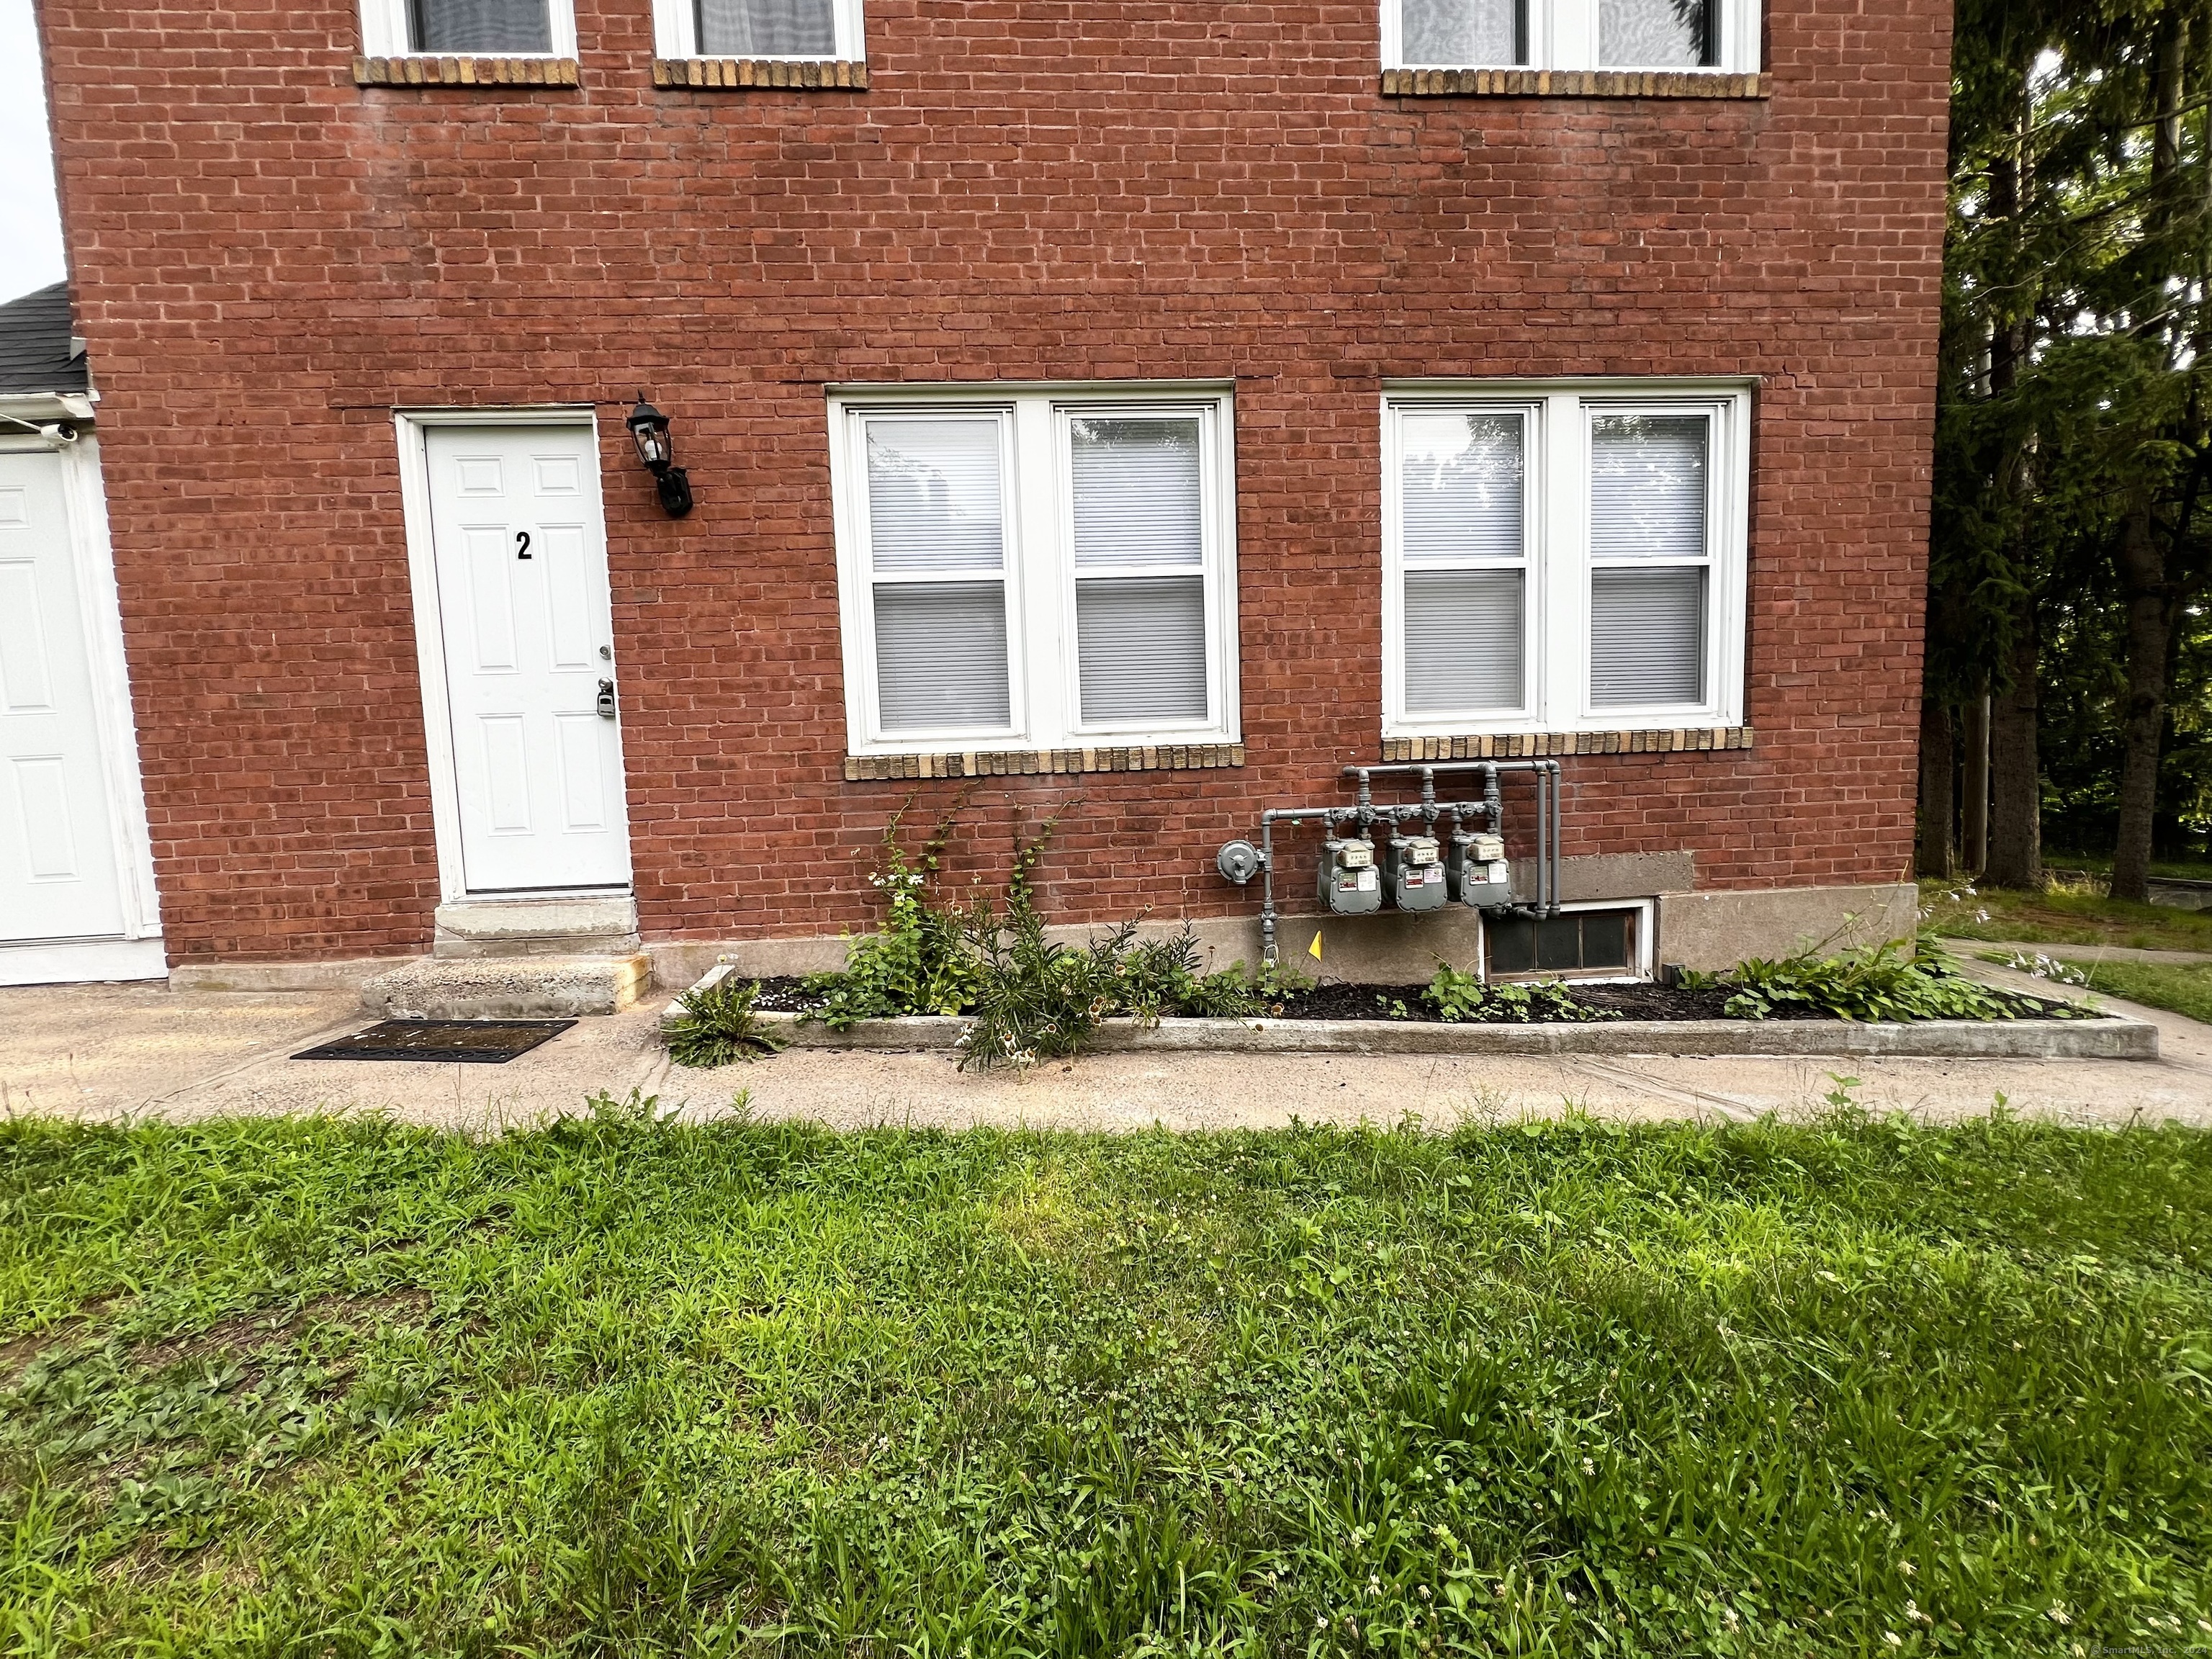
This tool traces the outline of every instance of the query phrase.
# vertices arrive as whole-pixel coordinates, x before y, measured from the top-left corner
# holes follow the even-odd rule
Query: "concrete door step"
[[[363,1008],[383,1018],[562,1018],[613,1014],[637,1001],[653,985],[650,957],[637,951],[627,956],[482,957],[460,959],[421,958],[364,981],[360,990]]]
[[[442,959],[544,956],[570,957],[598,956],[628,957],[641,949],[635,902],[630,894],[615,894],[513,899],[473,897],[439,905],[434,912],[434,956]]]

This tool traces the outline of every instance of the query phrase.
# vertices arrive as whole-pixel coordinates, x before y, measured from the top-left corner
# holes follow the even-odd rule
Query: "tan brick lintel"
[[[652,61],[653,84],[660,88],[743,89],[866,90],[869,85],[866,63],[846,60],[783,61],[736,58],[696,58]]]
[[[994,776],[1071,775],[1082,774],[1243,767],[1245,763],[1244,745],[1237,744],[1062,749],[1031,751],[975,751],[896,756],[847,756],[843,774],[848,782]]]
[[[1381,746],[1384,763],[1628,753],[1656,753],[1747,750],[1753,747],[1753,729],[1746,727],[1688,728],[1583,732],[1498,734],[1388,739]]]
[[[1760,75],[1692,71],[1390,69],[1382,71],[1382,92],[1386,95],[1413,96],[1485,95],[1749,99],[1765,95]]]
[[[580,66],[576,59],[553,58],[497,58],[413,55],[387,58],[356,58],[354,61],[354,80],[358,86],[423,86],[573,88],[580,86]]]

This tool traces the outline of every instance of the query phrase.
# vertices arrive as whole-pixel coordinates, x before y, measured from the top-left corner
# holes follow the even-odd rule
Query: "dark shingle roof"
[[[58,283],[0,305],[0,394],[84,392],[90,389],[88,366],[84,356],[71,355],[72,323],[66,283]]]

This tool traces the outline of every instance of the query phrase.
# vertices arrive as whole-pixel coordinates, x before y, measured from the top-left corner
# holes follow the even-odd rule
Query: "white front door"
[[[118,938],[126,933],[123,837],[103,756],[93,666],[76,563],[62,455],[40,450],[0,452],[0,945]]]
[[[629,887],[630,872],[605,551],[594,433],[589,426],[430,427],[425,437],[438,596],[465,890],[476,893]]]

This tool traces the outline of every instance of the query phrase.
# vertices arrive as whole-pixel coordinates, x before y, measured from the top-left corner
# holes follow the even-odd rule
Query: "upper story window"
[[[382,58],[415,54],[464,57],[574,57],[577,49],[572,0],[362,0],[363,46],[368,57]]]
[[[830,400],[849,750],[855,754],[911,752],[969,746],[1015,749],[1232,742],[1237,740],[1232,447],[1228,393],[993,389],[988,392],[844,392]]]
[[[832,60],[858,62],[863,58],[860,0],[654,0],[657,50],[664,58],[720,58],[764,60]]]
[[[1662,70],[1708,70],[1747,72],[1758,69],[1757,9],[1753,0],[1383,0],[1382,59],[1388,68]]]
[[[1748,473],[1748,392],[1623,381],[1564,388],[1417,388],[1385,399],[1385,733],[1391,736],[1741,725]]]

